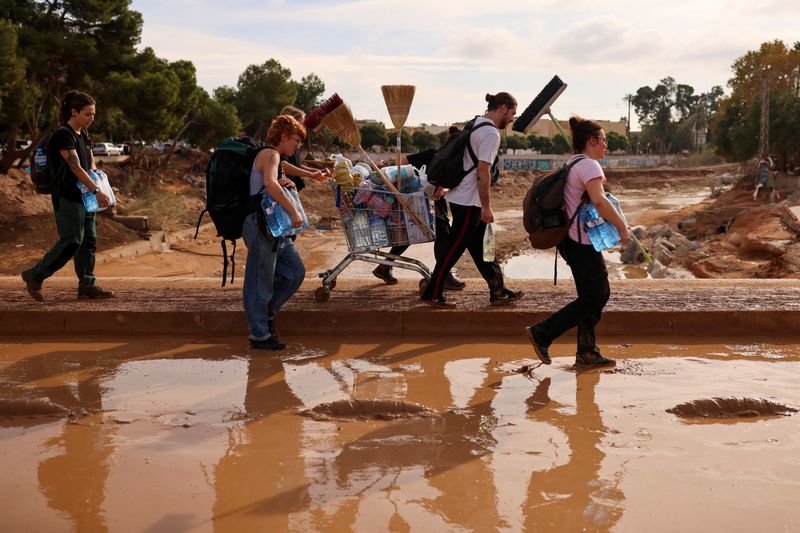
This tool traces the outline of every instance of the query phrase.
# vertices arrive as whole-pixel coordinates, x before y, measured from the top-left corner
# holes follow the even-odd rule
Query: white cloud
[[[781,37],[789,44],[796,42],[800,3],[786,0],[674,0],[670,3],[627,0],[599,3],[595,0],[510,0],[500,5],[477,0],[406,0],[400,4],[386,0],[242,0],[221,15],[219,3],[206,0],[174,0],[166,4],[148,0],[133,0],[131,8],[143,11],[145,21],[142,44],[153,48],[160,57],[191,60],[197,68],[198,82],[209,91],[220,85],[234,85],[245,67],[274,58],[290,69],[296,80],[314,71],[326,84],[326,95],[339,91],[359,118],[389,119],[378,86],[389,83],[417,84],[417,92],[408,123],[455,122],[482,110],[484,93],[508,89],[522,102],[536,95],[553,74],[559,74],[571,87],[558,101],[558,116],[577,113],[596,118],[618,118],[625,110],[621,97],[668,75],[701,91],[728,82],[732,61],[766,41]]]

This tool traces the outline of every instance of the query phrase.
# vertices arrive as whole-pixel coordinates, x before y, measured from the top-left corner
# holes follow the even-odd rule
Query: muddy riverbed
[[[0,486],[0,510],[4,531],[380,531],[395,530],[450,531],[796,531],[800,526],[796,507],[800,417],[779,415],[688,419],[666,411],[684,403],[718,397],[761,399],[790,408],[799,408],[796,391],[800,388],[800,344],[709,340],[687,345],[676,339],[604,339],[605,354],[620,359],[617,368],[583,373],[572,367],[571,344],[556,344],[554,365],[519,373],[536,365],[528,345],[497,338],[471,339],[468,344],[429,338],[393,339],[308,337],[300,339],[278,358],[249,352],[243,338],[198,340],[112,338],[93,340],[66,337],[50,339],[3,339],[0,345],[0,395],[59,405],[66,412],[36,416],[0,410],[0,447],[5,481]],[[430,414],[385,420],[343,414],[320,420],[304,415],[305,410],[355,399],[379,409],[405,402],[426,408]]]

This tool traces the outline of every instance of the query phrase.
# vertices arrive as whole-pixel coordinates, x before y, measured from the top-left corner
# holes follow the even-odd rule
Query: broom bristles
[[[304,121],[304,125],[306,129],[310,129],[315,131],[320,127],[322,122],[326,115],[341,105],[343,101],[336,92],[334,94],[319,106],[310,112],[306,117]]]
[[[406,122],[415,93],[416,86],[411,85],[383,85],[381,88],[391,120],[395,128],[402,128]]]
[[[360,133],[357,127],[350,108],[343,102],[327,113],[322,119],[322,124],[333,132],[339,139],[355,148],[361,145]]]

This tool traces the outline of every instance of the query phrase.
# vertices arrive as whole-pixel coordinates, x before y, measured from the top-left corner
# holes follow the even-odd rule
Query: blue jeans
[[[253,213],[245,218],[242,230],[244,242],[248,249],[243,288],[243,303],[248,324],[249,338],[254,341],[262,341],[270,338],[269,323],[302,284],[305,274],[305,267],[291,239],[285,238],[274,240],[268,239],[258,226],[257,215]]]

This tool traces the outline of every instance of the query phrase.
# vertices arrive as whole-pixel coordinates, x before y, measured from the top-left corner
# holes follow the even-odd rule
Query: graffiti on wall
[[[566,157],[541,156],[527,157],[515,156],[517,157],[501,156],[501,169],[506,170],[549,170],[560,167],[567,161]],[[676,158],[667,157],[663,158],[648,156],[625,156],[621,157],[610,157],[600,160],[599,162],[603,168],[650,168],[662,165],[675,165]]]

